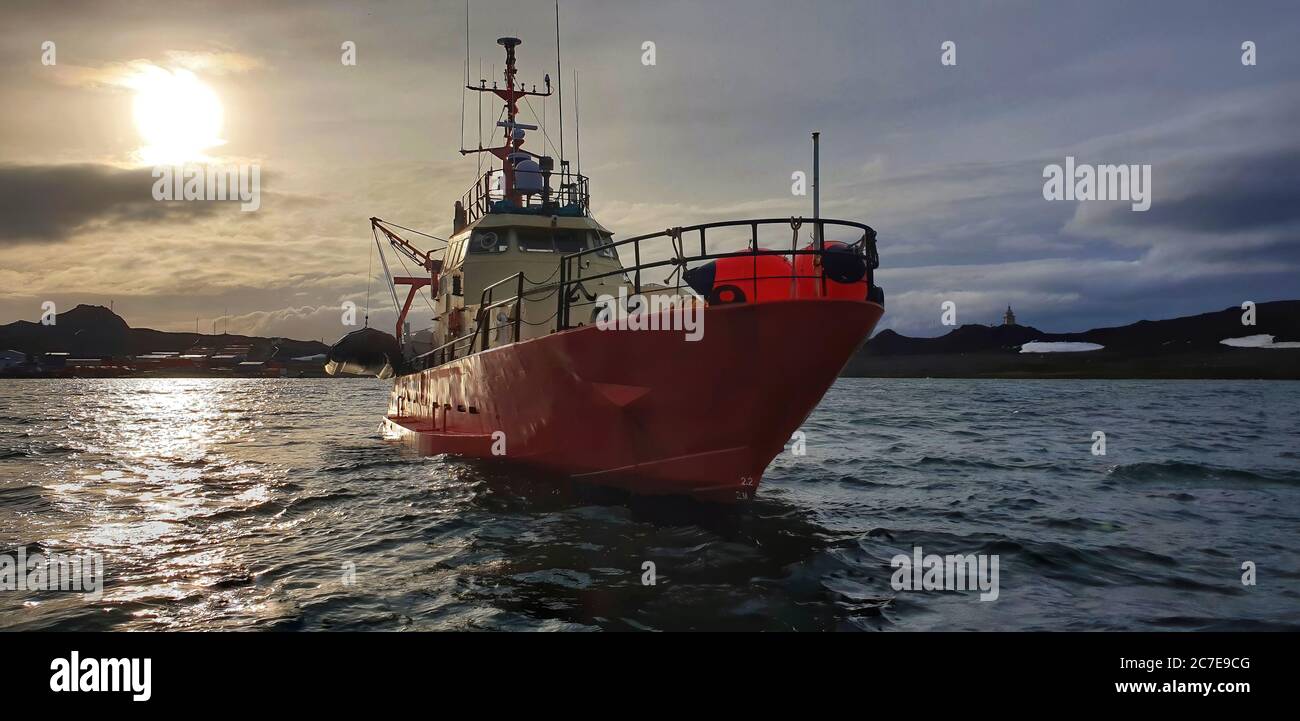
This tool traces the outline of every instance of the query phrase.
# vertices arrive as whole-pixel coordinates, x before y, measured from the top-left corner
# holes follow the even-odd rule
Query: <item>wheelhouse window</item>
[[[445,252],[445,257],[446,261],[444,267],[447,270],[458,268],[463,261],[465,248],[468,241],[463,239],[452,241]]]
[[[499,253],[507,251],[509,247],[508,238],[505,234],[491,231],[475,231],[469,241],[468,249],[471,254]]]
[[[568,254],[580,252],[586,248],[586,231],[563,230],[557,229],[554,233],[554,239],[556,251],[562,254]]]
[[[601,257],[612,258],[617,257],[617,253],[615,248],[611,247],[612,239],[612,234],[596,233],[595,235],[596,239],[597,255]]]
[[[584,250],[587,246],[587,232],[583,230],[520,228],[516,229],[520,250],[526,252],[558,252],[562,254],[570,254]]]
[[[551,236],[551,231],[547,229],[529,228],[519,228],[515,230],[520,250],[526,252],[554,252]]]

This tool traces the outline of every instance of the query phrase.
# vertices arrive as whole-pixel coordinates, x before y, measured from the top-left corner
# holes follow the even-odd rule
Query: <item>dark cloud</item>
[[[210,215],[219,204],[202,202],[161,202],[153,199],[152,190],[155,181],[150,168],[124,169],[99,164],[71,164],[67,165],[0,165],[0,244],[14,245],[27,242],[62,241],[78,230],[99,226],[162,222],[183,222]]]
[[[1153,198],[1151,208],[1144,212],[1131,212],[1122,204],[1110,204],[1096,221],[1146,230],[1164,229],[1198,233],[1238,233],[1288,225],[1300,221],[1300,147],[1286,147],[1269,151],[1255,151],[1234,155],[1220,155],[1189,162],[1162,164],[1153,168]],[[1162,198],[1161,184],[1165,185]]]

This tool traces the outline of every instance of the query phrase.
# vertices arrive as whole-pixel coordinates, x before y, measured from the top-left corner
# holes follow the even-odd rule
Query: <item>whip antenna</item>
[[[563,115],[562,82],[560,26],[560,18],[559,13],[558,0],[555,0],[556,36],[557,74],[557,91],[559,107],[560,154],[561,165],[564,161],[564,138]]]
[[[575,67],[574,74],[575,114],[575,141],[576,147],[577,175],[581,177],[581,155],[580,132],[580,95],[578,79],[578,72]]]
[[[469,30],[470,16],[470,7],[469,0],[466,0],[465,29],[465,48],[466,54],[464,68],[464,81],[461,88],[462,99],[461,106],[460,139],[460,148],[464,151],[464,136],[465,114],[466,107],[465,94],[468,88],[469,81],[470,61],[470,34]]]

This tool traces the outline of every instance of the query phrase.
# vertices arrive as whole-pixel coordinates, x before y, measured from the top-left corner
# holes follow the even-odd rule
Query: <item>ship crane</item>
[[[389,274],[395,305],[397,301],[395,285],[408,285],[407,296],[398,313],[394,337],[400,339],[404,337],[402,331],[410,308],[415,297],[423,287],[436,287],[443,264],[442,260],[433,258],[429,252],[420,249],[405,239],[394,230],[389,228],[387,222],[375,217],[371,217],[372,230],[383,234],[395,250],[410,259],[427,272],[428,276],[393,276]],[[384,266],[387,273],[387,264],[385,260]]]
[[[375,217],[370,218],[372,227],[385,235],[394,249],[401,253],[429,272],[436,273],[441,269],[442,261],[432,258],[429,252],[423,251],[402,237],[393,230],[389,228],[387,222]]]

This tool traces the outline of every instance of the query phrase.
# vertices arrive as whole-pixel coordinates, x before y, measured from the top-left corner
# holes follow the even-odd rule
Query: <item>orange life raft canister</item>
[[[727,257],[687,271],[683,278],[689,286],[707,299],[710,305],[755,302],[760,303],[791,299],[793,268],[783,255],[761,255]]]
[[[866,300],[868,295],[868,282],[866,278],[866,265],[862,258],[843,242],[829,241],[825,243],[825,253],[821,255],[811,254],[796,255],[795,267],[797,279],[796,298],[823,298]],[[812,250],[816,246],[809,244],[804,250]],[[823,274],[825,279],[823,290]]]

